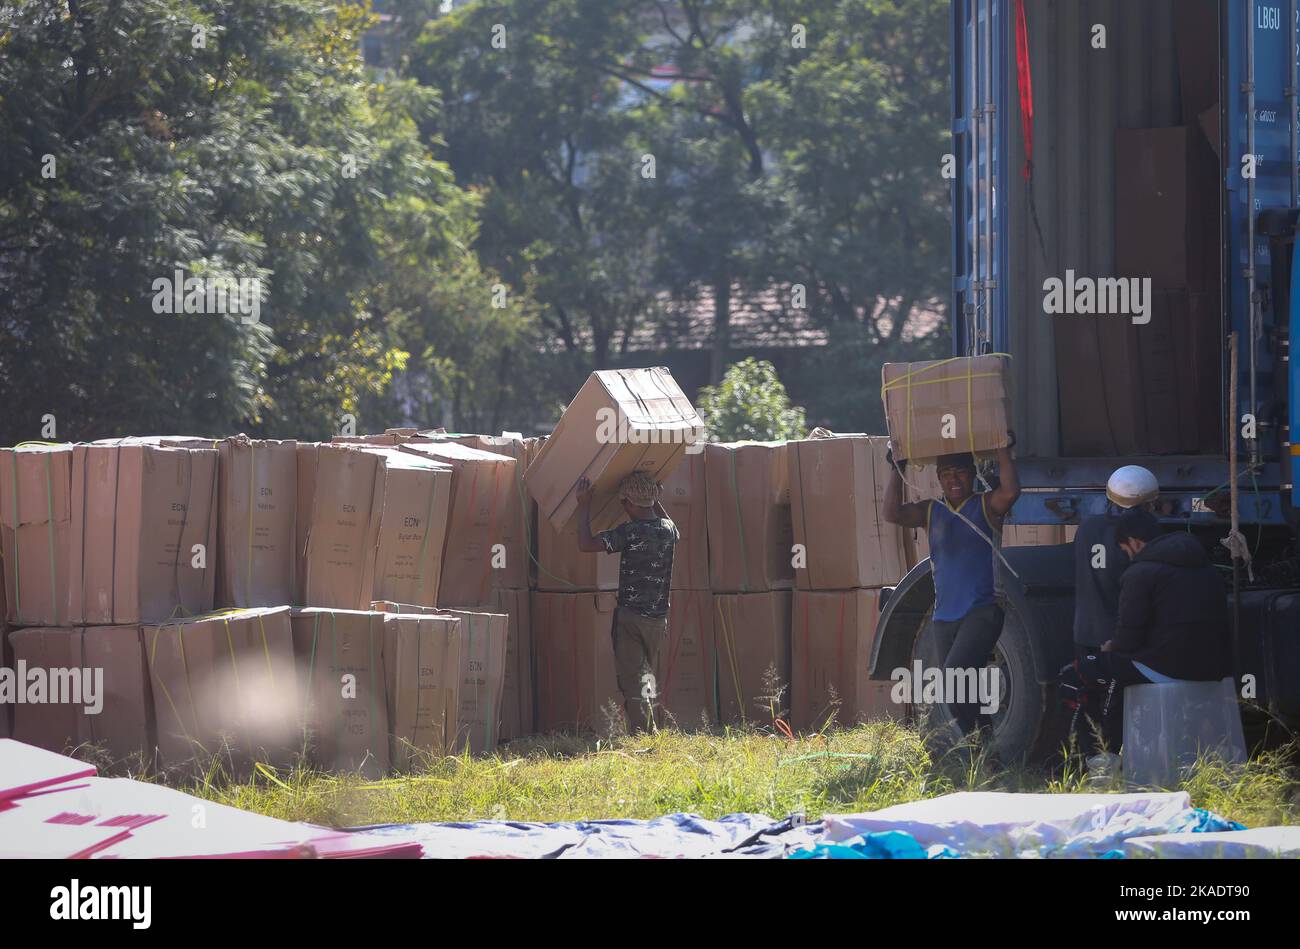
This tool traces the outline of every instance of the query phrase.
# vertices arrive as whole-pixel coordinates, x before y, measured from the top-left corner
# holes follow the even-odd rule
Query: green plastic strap
[[[314,674],[320,619],[320,613],[315,613],[313,619],[312,642],[309,663],[309,673],[305,693],[302,704],[302,720],[305,722],[309,721],[310,710],[309,705],[314,697]]]

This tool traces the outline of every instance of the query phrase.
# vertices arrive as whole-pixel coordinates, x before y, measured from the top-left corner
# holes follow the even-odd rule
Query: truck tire
[[[1003,762],[1008,764],[1036,759],[1049,753],[1056,741],[1052,733],[1056,722],[1054,689],[1039,682],[1035,670],[1029,635],[1022,621],[1013,608],[1007,607],[1003,628],[988,664],[999,668],[999,708],[993,715],[994,749]],[[924,668],[939,668],[942,662],[933,643],[928,615],[913,649],[913,660],[921,660]],[[945,705],[913,709],[933,728],[943,729],[946,734],[956,735],[956,724]]]

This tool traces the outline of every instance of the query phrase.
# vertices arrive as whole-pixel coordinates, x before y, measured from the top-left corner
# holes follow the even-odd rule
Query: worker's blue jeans
[[[948,621],[932,619],[931,623],[937,655],[944,657],[942,661],[944,669],[979,670],[987,664],[1002,630],[1004,611],[997,603],[974,608],[959,620]],[[987,730],[990,722],[979,711],[979,701],[968,694],[966,702],[950,702],[948,706],[964,736],[982,725]]]

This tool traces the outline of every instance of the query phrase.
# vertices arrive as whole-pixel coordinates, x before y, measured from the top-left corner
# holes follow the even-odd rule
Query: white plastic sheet
[[[1121,794],[1026,794],[994,792],[961,792],[862,814],[832,815],[825,819],[827,841],[845,841],[860,834],[896,830],[911,834],[923,848],[938,844],[951,847],[963,856],[1032,857],[1092,857],[1117,849],[1127,838],[1154,835],[1184,822],[1192,806],[1186,792],[1164,792]]]
[[[1125,841],[1123,849],[1126,857],[1151,857],[1181,859],[1219,858],[1237,859],[1256,858],[1285,858],[1300,859],[1300,826],[1277,826],[1236,831],[1201,833],[1181,833],[1133,838]]]

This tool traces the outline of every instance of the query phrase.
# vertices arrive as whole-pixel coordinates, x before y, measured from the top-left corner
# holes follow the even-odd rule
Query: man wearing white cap
[[[1155,476],[1145,467],[1130,465],[1115,470],[1107,481],[1107,511],[1083,519],[1074,538],[1075,576],[1075,607],[1073,629],[1076,659],[1062,671],[1063,698],[1072,715],[1070,729],[1086,754],[1092,752],[1094,744],[1090,719],[1098,723],[1114,722],[1107,712],[1117,687],[1102,656],[1101,646],[1114,637],[1117,625],[1121,577],[1131,561],[1115,537],[1120,514],[1129,509],[1152,509],[1160,491]],[[1118,751],[1118,735],[1108,734],[1104,738],[1111,751]]]

